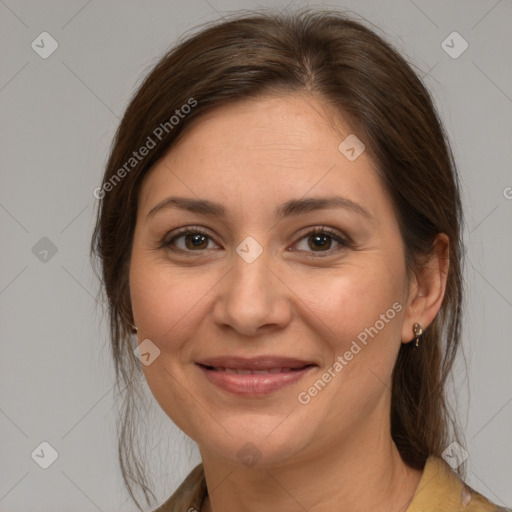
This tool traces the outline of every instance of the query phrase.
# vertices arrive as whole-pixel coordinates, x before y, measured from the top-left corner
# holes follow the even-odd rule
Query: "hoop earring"
[[[413,331],[415,336],[415,340],[414,349],[418,349],[419,347],[420,336],[423,334],[423,330],[421,325],[418,323],[414,323],[413,327]]]

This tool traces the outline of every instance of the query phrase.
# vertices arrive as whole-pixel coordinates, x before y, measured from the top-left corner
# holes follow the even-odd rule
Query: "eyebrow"
[[[326,197],[311,197],[298,199],[294,199],[287,201],[277,208],[274,215],[279,219],[291,216],[304,214],[317,210],[332,208],[342,208],[351,211],[372,220],[372,215],[363,207],[350,199],[339,196],[328,196]],[[200,199],[172,196],[165,199],[152,208],[147,215],[148,218],[160,211],[167,209],[180,209],[203,215],[221,218],[226,218],[226,209],[222,204],[204,199]]]

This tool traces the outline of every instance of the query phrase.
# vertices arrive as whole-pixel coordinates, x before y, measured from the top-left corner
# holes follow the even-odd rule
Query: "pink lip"
[[[249,369],[253,370],[277,368],[301,368],[307,365],[311,365],[316,364],[312,361],[278,356],[267,356],[266,355],[251,358],[228,356],[220,356],[197,361],[196,363],[204,366],[219,367],[238,369]]]
[[[262,396],[279,390],[298,381],[308,372],[317,365],[310,361],[288,358],[267,356],[255,358],[242,358],[225,356],[203,360],[196,363],[209,381],[226,391],[240,396]],[[271,371],[274,373],[254,374],[241,374],[232,372],[240,371]],[[231,373],[222,371],[228,369]]]

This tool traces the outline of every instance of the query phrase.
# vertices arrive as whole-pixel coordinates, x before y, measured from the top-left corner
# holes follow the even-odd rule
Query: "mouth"
[[[279,367],[264,369],[235,368],[223,367],[215,367],[206,365],[202,365],[205,369],[213,371],[229,373],[229,374],[246,375],[258,375],[275,374],[293,372],[300,371],[304,369],[315,365],[310,364],[299,368],[293,368]]]
[[[250,359],[244,358],[223,357],[214,359],[204,360],[196,363],[209,382],[230,393],[247,397],[268,395],[299,381],[307,373],[319,365],[309,361],[287,358],[263,357]]]

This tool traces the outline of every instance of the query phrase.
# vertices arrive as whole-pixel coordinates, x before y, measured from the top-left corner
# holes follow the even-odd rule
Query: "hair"
[[[366,146],[394,206],[404,244],[404,256],[409,277],[420,271],[426,258],[434,253],[437,234],[444,233],[449,237],[449,268],[444,299],[436,318],[423,333],[420,350],[411,350],[412,343],[401,345],[393,373],[390,419],[392,437],[404,462],[413,468],[422,469],[428,456],[440,455],[450,440],[461,437],[447,397],[446,381],[454,361],[461,336],[463,249],[461,239],[462,214],[457,173],[449,143],[429,93],[412,67],[396,50],[372,29],[338,12],[306,10],[290,14],[244,13],[209,25],[181,40],[162,57],[141,83],[126,109],[112,144],[104,175],[91,249],[100,264],[102,288],[107,298],[112,352],[117,385],[126,391],[119,431],[118,455],[124,482],[137,507],[130,480],[139,484],[149,505],[144,469],[134,455],[132,414],[136,408],[135,396],[142,371],[133,351],[132,316],[129,289],[129,270],[139,191],[144,176],[169,151],[191,123],[213,109],[238,101],[271,93],[286,94],[296,92],[314,96],[335,109],[349,124]],[[147,145],[150,138],[156,144],[144,158],[134,159],[132,152]]]

